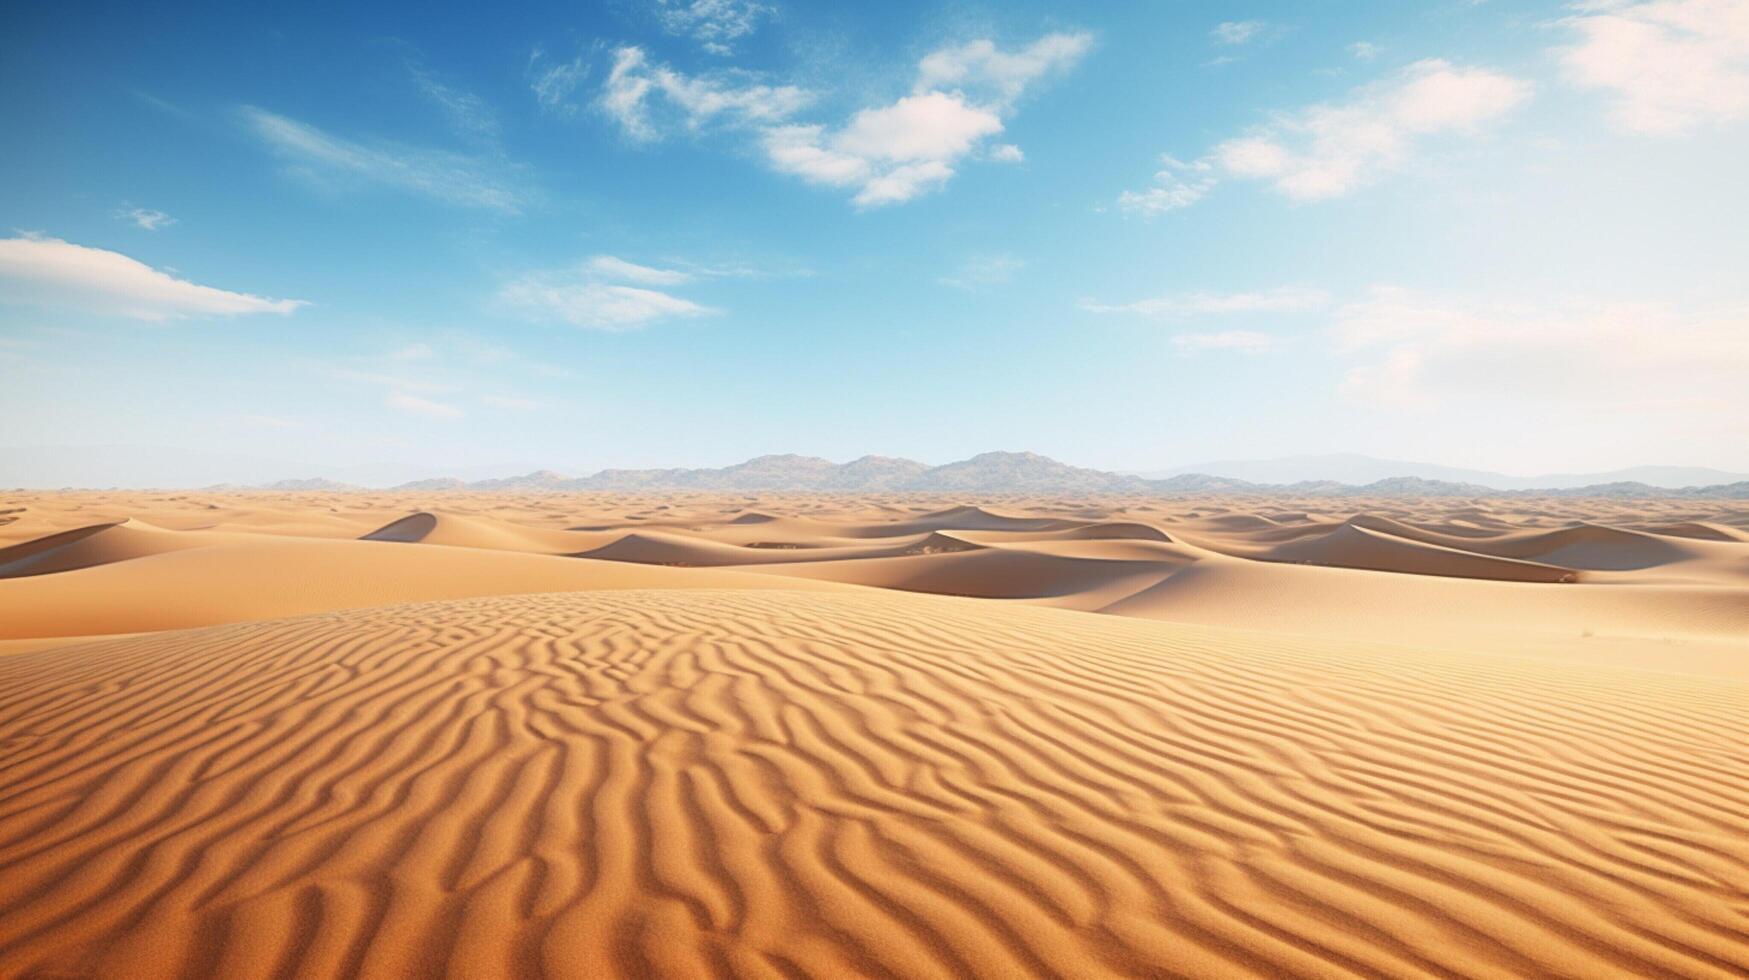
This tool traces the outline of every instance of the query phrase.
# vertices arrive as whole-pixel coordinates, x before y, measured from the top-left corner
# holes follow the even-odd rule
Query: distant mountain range
[[[1494,472],[1351,454],[1325,454],[1254,460],[1230,460],[1207,462],[1165,470],[1132,474],[1148,479],[1165,479],[1188,474],[1203,474],[1261,484],[1291,484],[1312,481],[1331,481],[1344,484],[1363,485],[1398,477],[1412,477],[1445,482],[1475,484],[1499,490],[1566,489],[1621,483],[1643,483],[1654,487],[1675,488],[1718,485],[1749,481],[1749,473],[1738,473],[1702,467],[1644,466],[1590,473],[1560,473],[1523,477]]]
[[[1119,473],[1076,467],[1031,452],[991,452],[937,467],[901,458],[867,456],[841,465],[822,458],[789,454],[763,456],[723,468],[679,469],[611,469],[578,478],[543,469],[515,477],[468,482],[457,478],[418,480],[391,488],[406,491],[771,491],[931,493],[966,495],[1014,493],[1073,495],[1083,494],[1176,493],[1256,494],[1312,496],[1471,496],[1534,495],[1633,497],[1677,496],[1749,499],[1749,479],[1675,488],[1637,480],[1616,479],[1581,485],[1504,487],[1467,480],[1451,480],[1399,474],[1353,483],[1330,478],[1262,483],[1227,475],[1196,472],[1162,476]],[[257,488],[284,491],[365,489],[338,481],[316,479],[279,481]],[[1648,467],[1639,469],[1680,473],[1677,467]]]

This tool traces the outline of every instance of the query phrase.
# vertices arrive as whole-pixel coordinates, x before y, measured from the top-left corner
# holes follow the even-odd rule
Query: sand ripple
[[[625,592],[496,597],[385,607],[179,632],[0,658],[0,976],[809,976],[1744,976],[1749,961],[1749,687],[1713,678],[1301,640],[937,596],[767,591]]]

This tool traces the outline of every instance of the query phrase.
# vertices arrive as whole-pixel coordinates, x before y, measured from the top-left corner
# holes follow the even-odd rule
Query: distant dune
[[[267,493],[11,494],[0,502],[0,977],[541,976],[1581,976],[1736,977],[1749,973],[1749,511],[1733,501],[1664,500],[1032,495],[950,504],[935,496],[744,493],[361,492],[314,488]]]

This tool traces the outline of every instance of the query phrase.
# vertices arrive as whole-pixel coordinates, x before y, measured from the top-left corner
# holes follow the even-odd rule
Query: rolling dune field
[[[0,512],[0,977],[550,976],[1729,977],[1749,974],[1749,512],[1731,501],[1158,499],[949,501],[884,497],[121,493],[10,494]]]

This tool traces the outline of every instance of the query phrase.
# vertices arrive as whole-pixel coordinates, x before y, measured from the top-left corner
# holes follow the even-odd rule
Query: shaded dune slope
[[[1683,677],[1329,644],[928,596],[706,591],[513,596],[381,608],[124,640],[0,660],[0,975],[91,973],[109,976],[1199,976],[1742,976],[1749,968],[1749,728],[1742,686]]]

